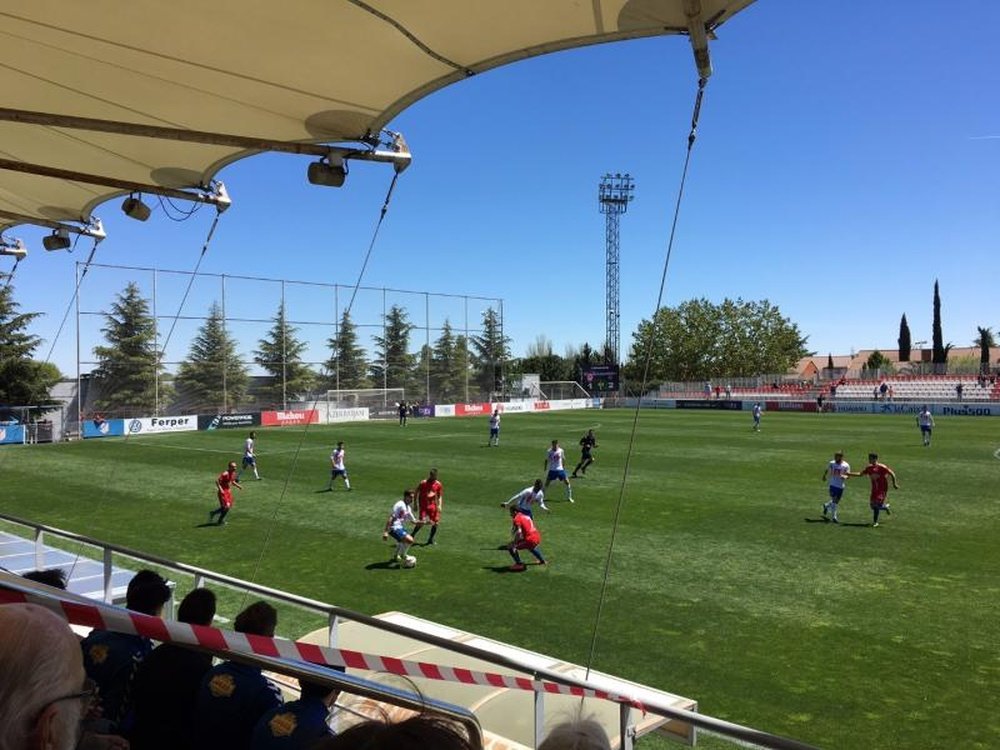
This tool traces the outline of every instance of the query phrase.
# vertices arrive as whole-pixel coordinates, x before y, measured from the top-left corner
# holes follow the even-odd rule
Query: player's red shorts
[[[439,523],[440,515],[440,509],[436,502],[429,502],[425,504],[422,504],[419,510],[419,522],[429,522],[435,524]]]
[[[538,546],[540,542],[540,538],[535,539],[527,539],[519,540],[514,543],[514,548],[520,550],[528,550],[533,549]]]
[[[218,499],[220,506],[228,510],[233,506],[233,500],[231,491],[227,491],[218,492]]]

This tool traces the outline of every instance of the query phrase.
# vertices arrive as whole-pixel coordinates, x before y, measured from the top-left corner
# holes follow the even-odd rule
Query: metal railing
[[[477,659],[502,668],[530,675],[535,680],[546,681],[589,690],[601,690],[601,687],[554,672],[529,665],[512,658],[395,623],[386,621],[331,604],[293,594],[184,563],[141,552],[72,532],[29,521],[9,514],[0,513],[0,520],[34,530],[36,566],[43,567],[43,547],[45,534],[101,549],[104,568],[105,602],[111,604],[111,555],[116,554],[194,577],[195,587],[203,587],[207,581],[267,597],[281,602],[325,615],[328,623],[328,646],[337,649],[337,631],[340,621],[355,622],[380,631],[410,638],[463,656]],[[798,741],[680,708],[643,701],[643,710],[667,719],[676,720],[721,736],[758,747],[779,750],[811,750],[812,746]],[[631,750],[634,738],[630,717],[632,708],[628,703],[620,703],[620,749]],[[544,690],[534,692],[535,746],[541,742],[544,723]]]
[[[178,646],[210,654],[221,659],[236,661],[277,673],[321,684],[348,694],[388,704],[419,713],[434,713],[462,725],[477,750],[482,749],[482,730],[477,717],[468,709],[446,702],[427,697],[415,692],[397,688],[322,666],[295,660],[244,653],[233,653],[227,650],[177,643]],[[88,603],[87,598],[65,591],[55,591],[47,586],[29,581],[8,573],[0,572],[0,587],[28,594],[33,597],[62,602]]]

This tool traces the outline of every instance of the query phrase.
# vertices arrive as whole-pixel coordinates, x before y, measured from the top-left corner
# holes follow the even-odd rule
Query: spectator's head
[[[130,610],[158,617],[162,614],[163,605],[170,599],[170,590],[165,579],[156,572],[149,570],[140,570],[129,582],[126,595],[126,607]]]
[[[63,590],[67,589],[67,576],[66,571],[60,568],[54,568],[52,569],[44,569],[34,570],[23,574],[22,578]]]
[[[190,624],[209,626],[212,622],[216,611],[216,596],[211,590],[204,588],[196,588],[187,594],[180,604],[177,615],[178,621]]]
[[[437,750],[471,750],[473,744],[462,727],[441,718],[428,715],[418,715],[400,722],[390,723],[380,720],[371,720],[356,725],[335,736],[325,738],[313,746],[313,750],[344,750],[363,747],[367,750],[423,750],[428,747]]]
[[[234,622],[234,630],[238,632],[269,637],[273,637],[276,629],[277,621],[277,611],[269,604],[262,600],[250,605],[238,614]]]
[[[299,678],[300,694],[302,698],[316,698],[320,700],[329,707],[335,703],[340,691],[335,687],[315,681]],[[345,671],[341,668],[332,667],[338,671]]]
[[[610,750],[611,745],[606,732],[598,722],[592,719],[579,719],[560,724],[554,727],[539,746],[539,750]]]
[[[79,643],[65,622],[44,608],[33,604],[9,604],[0,606],[0,672],[0,747],[11,750],[72,750],[77,744],[81,717],[87,707],[85,703],[92,694],[85,687],[85,676]]]

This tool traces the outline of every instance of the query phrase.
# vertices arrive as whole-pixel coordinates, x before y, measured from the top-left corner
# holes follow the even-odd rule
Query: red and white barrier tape
[[[603,690],[584,688],[522,677],[511,676],[369,654],[345,649],[338,649],[279,638],[272,638],[165,620],[102,603],[85,604],[60,599],[53,596],[6,587],[0,579],[0,604],[31,603],[44,607],[73,624],[124,633],[142,635],[158,641],[200,646],[240,654],[305,661],[315,664],[389,673],[409,677],[600,699],[629,705],[644,711],[641,701]]]

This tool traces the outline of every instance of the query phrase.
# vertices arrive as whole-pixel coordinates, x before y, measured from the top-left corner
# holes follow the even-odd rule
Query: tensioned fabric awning
[[[84,173],[126,182],[176,188],[206,188],[219,170],[232,161],[269,148],[268,142],[325,143],[353,142],[361,150],[374,148],[383,127],[410,103],[450,83],[506,63],[549,52],[596,43],[665,34],[689,34],[701,74],[707,75],[707,39],[717,27],[754,0],[289,0],[283,3],[260,0],[88,0],[7,0],[0,5],[0,225],[0,231],[23,222],[87,222],[97,204],[131,190],[72,179],[61,172]],[[260,148],[247,143],[187,142],[167,136],[144,137],[128,134],[130,124],[260,138]],[[117,124],[110,133],[69,127],[67,118],[88,118]]]

